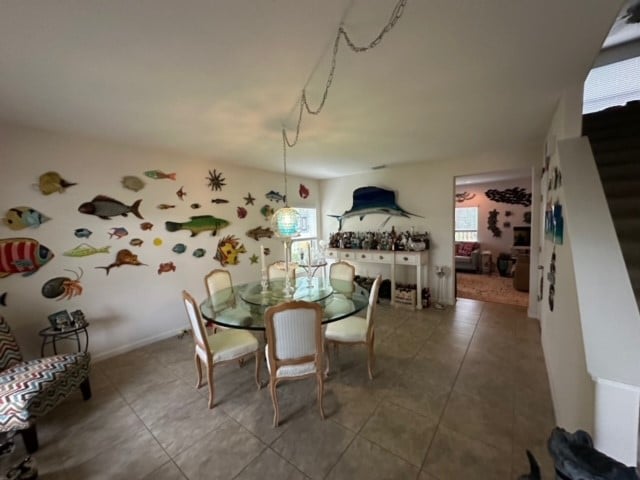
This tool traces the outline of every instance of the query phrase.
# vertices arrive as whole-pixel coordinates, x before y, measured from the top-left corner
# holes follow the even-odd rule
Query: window
[[[291,257],[293,261],[300,261],[306,257],[307,246],[310,242],[310,248],[314,251],[317,247],[317,212],[315,208],[300,208],[296,207],[296,209],[300,215],[300,220],[299,225],[300,235],[293,239],[291,247]]]
[[[478,242],[478,207],[455,207],[455,241],[471,241]]]
[[[592,69],[587,78],[584,85],[583,114],[599,111],[612,106],[623,105],[629,101],[640,99],[640,84],[638,80],[640,73],[640,57],[636,57]]]

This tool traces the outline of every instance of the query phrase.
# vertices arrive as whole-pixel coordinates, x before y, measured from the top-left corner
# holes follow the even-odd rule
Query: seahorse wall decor
[[[503,190],[490,189],[485,192],[486,197],[493,201],[500,203],[517,204],[529,207],[532,202],[531,198],[533,194],[520,187],[515,187]]]
[[[499,213],[496,209],[489,211],[488,222],[488,229],[492,232],[494,237],[501,237],[502,230],[498,226],[498,217]]]

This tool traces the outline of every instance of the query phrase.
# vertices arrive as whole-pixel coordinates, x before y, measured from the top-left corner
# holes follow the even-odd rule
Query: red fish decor
[[[54,253],[50,249],[31,238],[8,238],[4,239],[0,239],[0,279],[15,273],[21,273],[25,276],[31,275],[54,257]]]
[[[170,261],[165,263],[160,263],[159,267],[157,271],[158,275],[169,272],[174,272],[176,271],[176,267],[174,263]]]
[[[82,203],[78,209],[82,213],[94,215],[104,219],[110,219],[110,217],[118,216],[120,215],[126,217],[128,213],[132,213],[138,218],[143,219],[143,218],[139,211],[139,207],[142,200],[140,199],[135,202],[130,206],[126,205],[119,201],[104,195],[98,195],[89,202]]]
[[[219,261],[222,267],[229,265],[235,265],[239,263],[239,253],[246,253],[246,249],[242,243],[241,244],[238,238],[232,235],[227,235],[218,242],[218,245],[214,259]]]
[[[300,184],[299,189],[299,196],[304,199],[308,198],[310,191],[309,193],[309,189],[303,184]]]

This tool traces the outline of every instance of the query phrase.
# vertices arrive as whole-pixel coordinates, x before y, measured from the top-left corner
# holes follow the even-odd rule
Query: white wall
[[[466,192],[471,195],[475,195],[474,198],[460,202],[456,202],[455,207],[478,207],[478,240],[483,251],[491,251],[494,265],[499,253],[504,252],[509,253],[513,244],[513,226],[532,226],[523,221],[525,211],[532,213],[532,205],[527,207],[520,204],[513,204],[497,202],[488,198],[485,193],[489,188],[501,191],[518,187],[531,194],[531,178],[530,178],[515,179],[506,181],[461,185],[456,186],[456,193]],[[488,227],[488,221],[489,211],[498,210],[498,227],[501,231],[500,237],[496,237]],[[504,226],[505,222],[511,223],[509,227]],[[506,216],[506,211],[511,212],[511,216]]]
[[[251,254],[258,255],[261,242],[272,250],[271,261],[282,257],[281,243],[275,238],[256,241],[247,237],[245,231],[257,226],[269,226],[258,210],[266,204],[278,207],[263,196],[270,190],[283,192],[283,177],[279,174],[235,167],[213,159],[206,159],[5,125],[0,125],[0,144],[3,169],[0,184],[1,213],[15,206],[30,206],[53,218],[36,229],[12,230],[0,224],[0,238],[27,237],[36,239],[55,252],[55,258],[30,277],[14,274],[0,280],[0,294],[7,291],[7,306],[0,309],[14,330],[21,345],[28,355],[39,353],[38,330],[48,325],[47,315],[63,309],[84,311],[90,324],[90,349],[94,357],[104,356],[167,336],[188,326],[180,295],[181,289],[187,289],[198,299],[205,298],[203,275],[221,265],[213,259],[219,238],[233,234],[242,241],[248,252],[241,255],[240,264],[227,266],[237,283],[259,279],[260,265],[249,262]],[[154,224],[152,231],[142,231],[139,226],[142,221],[132,215],[105,220],[78,212],[78,206],[99,194],[108,195],[129,205],[141,197],[141,212],[145,220]],[[191,215],[210,214],[230,221],[231,225],[212,237],[208,231],[190,239],[188,231],[166,232],[164,221],[186,221]],[[64,269],[78,270],[80,266],[85,271],[81,281],[84,293],[69,300],[46,299],[41,294],[42,285],[52,277],[73,276]],[[318,181],[289,177],[290,205],[295,206],[319,207]],[[41,174],[50,170],[58,171],[65,179],[79,183],[61,194],[43,195],[33,185]],[[114,261],[117,251],[125,248],[132,250],[146,266],[113,268],[107,277],[105,271],[94,267],[108,265]],[[111,245],[111,253],[78,258],[63,256],[64,252],[85,241],[96,247]],[[212,192],[207,185],[207,171],[215,169],[223,173],[227,183],[220,192]],[[146,181],[146,187],[137,193],[122,187],[121,177],[135,174]],[[142,172],[154,169],[177,173],[177,181],[149,179]],[[248,216],[238,220],[235,208],[246,205],[242,198],[250,192],[256,199],[254,206],[247,206]],[[106,231],[119,225],[128,229],[129,235],[119,240],[109,238]],[[94,231],[90,239],[78,239],[72,233],[82,226]],[[175,262],[176,272],[157,274],[160,262]],[[310,189],[311,195],[304,201],[297,195],[300,181]],[[170,250],[179,241],[187,246],[187,252],[179,255]],[[208,251],[203,258],[193,258],[192,251],[200,246]],[[131,247],[128,242],[135,237],[145,240],[141,247]],[[188,195],[180,202],[175,193],[183,185]],[[177,205],[174,209],[160,210],[155,207],[162,203]],[[229,199],[229,204],[211,204],[211,198]],[[163,239],[162,246],[154,246],[153,241],[155,237]],[[203,207],[195,210],[189,206],[197,201]]]
[[[361,186],[375,186],[395,190],[397,204],[408,211],[423,216],[409,218],[393,217],[383,229],[388,230],[393,226],[399,231],[415,227],[417,231],[428,230],[431,240],[429,274],[429,285],[433,288],[435,284],[435,265],[442,265],[448,268],[446,291],[443,296],[450,305],[454,302],[453,281],[451,270],[453,263],[453,228],[455,176],[476,174],[531,167],[539,161],[539,147],[523,147],[517,151],[487,153],[463,158],[426,162],[388,168],[336,179],[322,181],[320,185],[322,204],[322,232],[325,239],[338,229],[338,222],[327,214],[341,214],[352,207],[352,191]],[[386,216],[377,214],[366,216],[361,222],[356,216],[345,220],[342,231],[355,231],[378,230]],[[369,275],[376,273],[372,264],[359,264],[358,273]],[[409,275],[415,276],[411,269],[407,269]],[[410,277],[404,281],[416,281]],[[398,268],[398,275],[404,269]]]

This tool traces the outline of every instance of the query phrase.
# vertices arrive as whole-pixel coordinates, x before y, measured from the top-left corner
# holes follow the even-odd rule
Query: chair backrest
[[[323,345],[321,324],[322,320],[322,308],[319,304],[301,301],[291,301],[269,308],[265,313],[265,325],[267,341],[269,347],[268,352],[270,364],[275,366],[274,371],[281,365],[288,365],[316,361],[316,368],[321,368]]]
[[[235,306],[235,296],[232,284],[232,280],[230,272],[228,270],[218,269],[214,269],[205,276],[205,286],[212,304],[212,308],[214,313],[231,306]]]
[[[369,298],[368,306],[366,315],[367,327],[367,338],[369,338],[373,330],[373,318],[378,299],[378,294],[382,279],[380,274],[375,279],[371,287]]]
[[[202,321],[198,307],[193,297],[184,289],[182,293],[184,303],[191,326],[195,345],[195,350],[199,357],[206,361],[210,362],[212,358],[212,353],[209,347],[207,333],[206,329]]]
[[[341,293],[352,293],[354,290],[354,286],[355,270],[354,266],[344,261],[332,263],[330,267],[329,277],[330,283],[334,291]]]
[[[0,316],[0,371],[10,368],[15,365],[22,362],[23,360],[20,350],[15,338],[10,329],[3,316]]]
[[[268,266],[267,276],[269,280],[277,280],[279,279],[284,280],[286,277],[286,270],[284,261],[276,261]],[[289,265],[289,269],[290,281],[295,284],[295,271],[297,264],[290,262]]]

